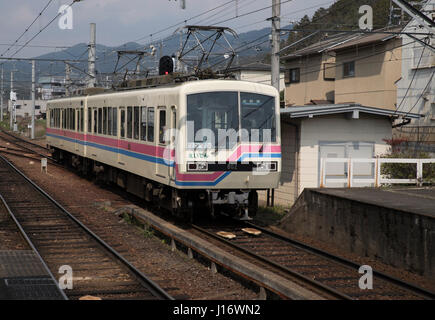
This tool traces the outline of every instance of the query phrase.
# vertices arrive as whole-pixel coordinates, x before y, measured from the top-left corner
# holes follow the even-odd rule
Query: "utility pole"
[[[0,121],[3,121],[3,94],[4,96],[3,88],[4,72],[4,68],[2,63],[1,76],[1,80],[0,95]]]
[[[271,85],[279,91],[280,81],[280,61],[279,57],[280,45],[280,18],[281,0],[272,0],[272,15],[271,19],[272,23],[272,33],[271,56]]]
[[[96,57],[96,24],[91,22],[90,27],[90,41],[89,45],[88,62],[88,82],[87,86],[90,87],[95,87],[96,83],[95,63]]]
[[[71,76],[70,78],[71,72],[71,66],[69,64],[65,64],[65,80],[66,84],[65,93],[66,96],[70,96],[71,91]]]
[[[34,139],[35,137],[35,60],[32,60],[32,90],[31,95],[32,101],[31,120],[31,139]]]
[[[10,129],[12,129],[13,128],[14,120],[13,121],[15,110],[15,103],[13,99],[14,96],[13,85],[14,70],[11,70],[10,87],[10,94],[11,108],[9,112],[10,122]]]

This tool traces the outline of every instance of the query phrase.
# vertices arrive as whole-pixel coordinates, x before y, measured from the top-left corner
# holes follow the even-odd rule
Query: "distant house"
[[[241,65],[236,65],[228,69],[228,71],[234,74],[237,80],[241,80],[254,82],[266,84],[271,84],[271,65],[262,63],[255,62]],[[280,91],[285,89],[284,80],[284,69],[282,66],[280,74]]]
[[[435,152],[435,54],[434,49],[424,45],[423,42],[435,47],[435,37],[429,38],[425,35],[419,35],[413,34],[414,38],[407,35],[402,35],[402,54],[401,77],[397,84],[397,108],[401,111],[419,113],[425,116],[423,118],[413,120],[407,125],[396,130],[397,137],[403,137],[408,139],[412,142],[423,142],[426,146],[425,150]],[[419,22],[413,19],[405,27],[403,32],[422,33],[428,33],[427,29],[421,26]],[[435,20],[435,0],[430,0],[423,6],[422,10],[430,19]],[[416,42],[415,38],[421,40]]]
[[[16,106],[16,115],[20,117],[26,117],[31,116],[32,112],[32,100],[17,100],[15,104]],[[41,117],[45,115],[46,111],[46,107],[47,101],[43,100],[35,100],[35,116],[37,117]],[[12,108],[12,104],[10,100],[8,102],[8,112],[11,112]]]
[[[286,105],[305,105],[317,100],[326,101],[332,104],[351,103],[356,103],[369,106],[394,110],[396,102],[396,82],[401,78],[401,38],[397,35],[377,33],[373,34],[355,34],[351,33],[335,36],[292,53],[283,58],[286,70],[285,80],[286,84],[285,99]],[[392,30],[381,30],[396,32],[401,30],[396,28]]]

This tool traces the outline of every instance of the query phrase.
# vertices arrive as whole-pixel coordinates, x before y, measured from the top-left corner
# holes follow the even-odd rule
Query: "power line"
[[[54,22],[62,13],[63,12],[60,12],[51,20],[41,29],[40,29],[38,33],[37,33],[29,40],[23,45],[21,45],[19,49],[13,53],[10,57],[11,58],[21,51],[24,48],[33,40]],[[72,5],[81,0],[74,0],[67,6],[69,7],[73,6]]]
[[[24,35],[24,34],[28,32],[29,30],[33,25],[41,16],[45,10],[46,10],[53,0],[49,0],[48,2],[42,10],[38,15],[32,22],[25,30],[15,41],[11,46],[0,55],[0,57],[3,57],[5,53],[7,53]]]
[[[173,28],[177,26],[188,22],[189,21],[220,8],[229,4],[236,1],[237,0],[231,0],[227,2],[226,2],[223,4],[208,10],[197,15],[187,19],[175,24],[150,34],[150,35],[142,37],[136,40],[132,40],[135,42],[139,41],[148,37],[152,37],[152,36],[163,32]]]
[[[430,84],[431,84],[433,77],[435,74],[435,69],[432,73],[431,77],[430,77],[428,82],[415,103],[411,109],[407,112],[405,116],[409,114],[415,107],[418,103],[421,98],[422,98]]]
[[[403,97],[399,105],[396,109],[397,112],[399,110],[407,95],[411,87],[415,77],[418,71],[422,58],[423,57],[426,46],[424,46],[418,62],[416,69],[415,69],[410,83],[409,84],[404,96]]]

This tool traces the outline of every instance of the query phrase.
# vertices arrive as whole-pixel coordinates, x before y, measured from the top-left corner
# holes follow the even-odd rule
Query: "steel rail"
[[[290,238],[279,234],[250,222],[243,222],[248,226],[255,228],[267,234],[280,240],[291,244],[307,252],[315,254],[322,257],[325,257],[333,261],[352,268],[359,269],[360,265],[352,261],[332,254],[320,249],[311,246]],[[378,271],[373,270],[373,275],[378,277],[384,280],[394,284],[400,286],[405,289],[412,291],[422,296],[427,299],[435,299],[435,293],[415,285]]]
[[[20,232],[23,237],[37,257],[40,261],[43,266],[43,267],[49,276],[56,285],[56,287],[64,300],[69,300],[62,289],[60,289],[58,281],[57,281],[45,262],[39,252],[36,248],[31,240],[26,233],[16,217],[10,208],[3,196],[0,193],[0,199],[4,206],[8,212],[8,213],[13,220]]]
[[[41,188],[11,163],[7,159],[0,155],[0,159],[1,159],[30,184],[30,185],[51,202],[63,213],[75,223],[101,246],[105,249],[124,265],[126,267],[127,267],[143,286],[147,289],[156,297],[162,300],[173,300],[175,299],[171,296],[152,280],[150,279],[135,267],[122,256],[75,217]]]
[[[319,290],[321,290],[334,297],[340,299],[349,300],[353,300],[353,298],[319,282],[311,279],[289,268],[272,261],[266,258],[251,251],[231,242],[216,235],[204,229],[199,226],[191,224],[192,228],[201,232],[228,245],[233,248],[238,250],[254,258],[259,260],[295,277],[304,282],[314,287]]]

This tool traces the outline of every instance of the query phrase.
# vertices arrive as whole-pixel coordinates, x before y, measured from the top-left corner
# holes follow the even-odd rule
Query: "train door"
[[[117,141],[118,141],[118,150],[117,154],[118,160],[117,158],[118,163],[123,165],[124,164],[123,159],[124,161],[122,154],[122,147],[124,143],[125,145],[126,131],[126,108],[124,107],[120,107],[119,110],[119,117],[118,115],[119,123],[119,137]]]
[[[170,116],[170,129],[172,129],[173,130],[170,136],[170,142],[169,140],[170,148],[170,153],[169,158],[171,162],[168,168],[169,173],[169,177],[171,181],[175,181],[175,157],[176,143],[177,117],[176,119],[177,113],[176,106],[172,106]]]
[[[156,175],[161,178],[167,178],[168,173],[167,168],[163,159],[163,154],[165,146],[166,148],[165,136],[164,134],[167,127],[167,117],[166,107],[157,107],[157,121],[158,133],[155,153],[156,155]]]

